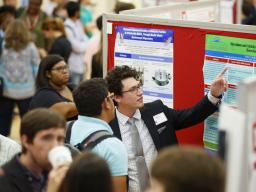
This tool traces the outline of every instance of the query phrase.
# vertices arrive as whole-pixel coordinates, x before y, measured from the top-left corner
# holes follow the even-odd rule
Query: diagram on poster
[[[205,92],[209,92],[210,85],[213,80],[222,69],[227,66],[228,70],[225,77],[228,82],[228,89],[223,98],[224,102],[236,107],[236,101],[237,87],[238,83],[247,78],[256,75],[256,40],[223,36],[211,35],[206,35],[205,53],[204,68],[204,72]],[[217,124],[218,116],[215,115],[208,118],[205,122],[204,139],[205,147],[207,148],[216,149],[217,137]]]
[[[137,70],[141,74],[141,78],[143,82],[143,86],[144,102],[149,102],[153,101],[157,99],[161,99],[168,107],[173,107],[173,31],[171,30],[158,29],[146,28],[141,28],[118,26],[116,29],[116,34],[115,47],[114,60],[115,66],[127,65]]]

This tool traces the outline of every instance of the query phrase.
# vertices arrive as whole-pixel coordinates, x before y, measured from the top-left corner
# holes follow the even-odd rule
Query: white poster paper
[[[143,82],[144,102],[149,102],[153,101],[157,99],[162,99],[163,103],[170,107],[173,107],[173,31],[171,30],[158,29],[146,28],[141,28],[129,27],[117,26],[116,29],[116,38],[115,45],[114,62],[115,66],[126,65],[136,69],[137,71],[141,73],[141,77]]]

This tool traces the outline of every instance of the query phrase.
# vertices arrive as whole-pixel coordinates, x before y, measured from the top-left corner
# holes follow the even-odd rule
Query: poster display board
[[[228,71],[225,75],[225,77],[228,82],[228,88],[227,92],[223,96],[224,102],[229,104],[233,106],[233,107],[237,107],[237,85],[245,79],[249,77],[256,76],[256,40],[215,35],[207,34],[206,37],[205,49],[204,72],[205,92],[208,92],[211,83],[218,74],[224,67],[228,67]],[[217,151],[217,139],[218,131],[217,126],[218,116],[219,115],[215,114],[208,118],[205,122],[204,142],[206,147]]]
[[[173,106],[174,109],[182,109],[191,107],[204,97],[204,92],[205,88],[204,79],[203,68],[206,61],[210,63],[206,58],[206,52],[211,50],[208,41],[208,35],[222,36],[229,37],[236,39],[247,39],[251,41],[256,39],[256,27],[203,22],[185,21],[125,15],[107,14],[103,16],[103,56],[104,74],[106,75],[107,71],[112,69],[116,65],[126,64],[131,66],[142,72],[147,68],[148,75],[142,77],[151,81],[151,83],[145,83],[145,89],[143,86],[143,91],[160,94],[154,99],[162,99],[161,94],[168,90],[168,94],[172,94]],[[204,123],[177,132],[178,142],[182,144],[192,144],[203,145]],[[162,67],[170,77],[170,82],[164,86],[158,86],[154,79],[156,67],[162,72]],[[152,35],[152,37],[157,36],[157,33],[148,33],[151,31],[158,31],[158,34],[166,34],[166,37],[161,36],[158,43],[154,37],[143,42],[141,34],[144,30],[147,38]],[[134,32],[135,40],[131,40],[132,33],[124,35],[120,33],[126,29]],[[230,63],[233,67],[233,75],[236,74],[236,68],[241,68],[239,64]],[[165,40],[169,43],[168,47],[163,48]],[[139,50],[133,48],[139,44]],[[244,46],[236,46],[240,50]],[[166,51],[158,53],[158,49]],[[253,62],[248,60],[241,60],[244,62]],[[172,37],[170,43],[167,37]],[[163,55],[163,52],[167,53],[171,55]],[[209,57],[218,57],[210,54]],[[232,60],[240,60],[237,58],[232,58]],[[230,96],[228,99],[232,98],[232,90]],[[162,88],[156,91],[155,88]],[[213,120],[211,124],[215,126]],[[126,44],[120,44],[121,41]],[[226,59],[224,55],[222,59]],[[150,49],[149,45],[153,46]],[[214,70],[209,67],[209,70]],[[235,82],[235,77],[232,78]],[[167,89],[162,89],[164,87]]]
[[[127,65],[135,69],[140,72],[143,84],[144,102],[151,102],[155,100],[160,98],[168,107],[173,107],[173,86],[172,82],[173,76],[173,30],[165,30],[149,28],[136,28],[132,27],[118,26],[116,29],[115,50],[114,55],[114,62],[116,66]]]
[[[222,105],[221,108],[219,118],[219,126],[221,131],[225,131],[226,134],[225,145],[220,147],[224,147],[226,154],[225,162],[227,170],[226,185],[225,192],[254,192],[256,189],[256,121],[256,77],[251,77],[246,79],[239,83],[238,87],[237,100],[237,109],[226,105]]]
[[[246,114],[237,109],[231,107],[226,104],[223,104],[220,109],[219,120],[219,129],[223,132],[225,132],[225,140],[223,144],[222,148],[225,148],[225,157],[226,155],[225,162],[227,171],[226,186],[225,192],[249,192],[246,190],[246,178],[247,178],[246,174],[247,170],[245,169],[249,166],[245,165],[247,162],[247,137],[245,132],[246,120]]]

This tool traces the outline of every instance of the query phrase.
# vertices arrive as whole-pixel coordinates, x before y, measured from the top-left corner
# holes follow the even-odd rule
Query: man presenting
[[[209,93],[197,104],[192,108],[180,110],[176,110],[169,108],[162,103],[162,101],[158,100],[144,105],[143,98],[142,84],[139,80],[139,75],[135,70],[126,66],[117,67],[110,71],[106,77],[109,87],[109,91],[114,93],[114,100],[117,106],[116,111],[116,116],[114,120],[109,123],[115,135],[123,141],[128,153],[128,165],[129,187],[129,192],[135,192],[144,191],[148,185],[148,170],[156,156],[158,151],[163,148],[177,143],[176,131],[200,123],[217,110],[220,102],[220,97],[225,90],[226,92],[227,83],[224,78],[224,74],[227,69],[224,69],[218,77],[213,82]]]

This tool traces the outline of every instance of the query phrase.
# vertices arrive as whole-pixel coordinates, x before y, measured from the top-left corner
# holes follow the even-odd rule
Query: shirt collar
[[[95,124],[99,125],[96,127],[101,127],[101,129],[104,129],[105,131],[105,129],[111,133],[113,134],[113,132],[111,128],[108,123],[98,118],[85,116],[79,115],[78,116],[78,120],[84,122],[91,124]]]
[[[122,125],[125,125],[129,119],[129,117],[123,114],[117,109],[116,110],[116,115],[119,121]],[[141,118],[141,114],[139,109],[137,109],[134,114],[133,117],[134,118],[137,120],[140,120]]]

